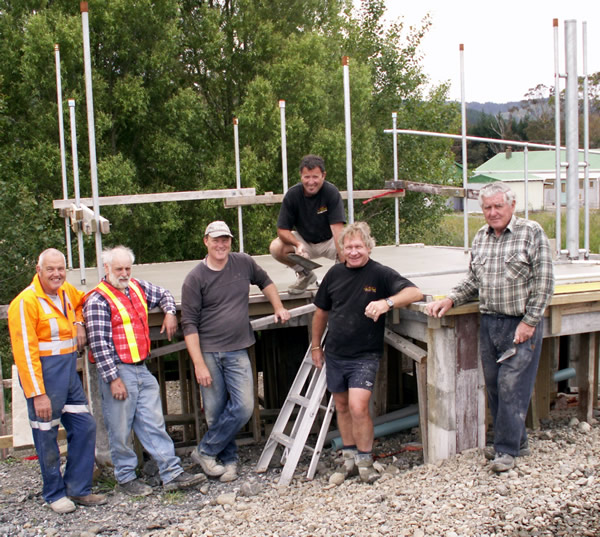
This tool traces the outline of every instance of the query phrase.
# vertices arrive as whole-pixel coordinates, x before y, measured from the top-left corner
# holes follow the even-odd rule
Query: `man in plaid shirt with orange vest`
[[[132,429],[144,448],[156,461],[165,491],[191,487],[207,479],[203,474],[192,475],[183,470],[180,459],[175,455],[173,442],[166,432],[158,383],[144,363],[150,354],[148,311],[159,306],[166,315],[160,333],[166,332],[169,341],[177,330],[175,299],[168,290],[145,281],[131,278],[131,269],[135,256],[129,248],[118,246],[103,252],[103,260],[106,277],[87,295],[83,310],[91,354],[98,368],[104,420],[108,431],[111,456],[115,475],[121,489],[131,496],[144,496],[152,493],[151,487],[136,477],[137,456],[131,445],[130,436]]]

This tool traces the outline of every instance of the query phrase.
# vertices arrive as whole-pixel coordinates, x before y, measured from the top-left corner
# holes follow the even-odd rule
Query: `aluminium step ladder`
[[[261,455],[256,465],[255,471],[259,473],[266,471],[278,445],[282,445],[284,449],[281,461],[284,466],[279,479],[279,485],[288,485],[292,478],[302,453],[305,448],[313,452],[307,475],[309,479],[313,478],[334,410],[333,396],[330,396],[326,406],[322,405],[326,390],[325,363],[321,369],[316,368],[312,362],[311,347],[310,344],[301,364]],[[317,415],[320,410],[324,411],[323,421],[314,447],[305,445]],[[290,434],[284,434],[296,405],[300,408]]]

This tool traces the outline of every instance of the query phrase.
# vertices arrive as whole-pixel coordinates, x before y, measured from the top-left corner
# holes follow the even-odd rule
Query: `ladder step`
[[[271,438],[276,441],[276,442],[285,446],[290,449],[292,448],[293,444],[293,439],[286,435],[282,433],[271,433]]]
[[[310,401],[307,397],[295,394],[289,396],[288,399],[290,401],[297,405],[301,406],[305,408],[308,408]]]

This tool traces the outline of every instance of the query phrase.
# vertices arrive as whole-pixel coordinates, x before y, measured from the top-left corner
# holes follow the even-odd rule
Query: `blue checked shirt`
[[[508,226],[498,238],[488,225],[483,226],[477,233],[473,241],[468,276],[447,295],[456,306],[479,297],[481,313],[523,316],[522,321],[531,326],[536,326],[542,318],[545,309],[553,293],[554,287],[553,264],[548,240],[541,226],[536,222],[513,216]]]
[[[97,292],[92,292],[87,298],[84,304],[83,311],[86,327],[88,342],[100,376],[105,382],[109,383],[119,377],[117,365],[120,362],[113,343],[110,305],[104,297]],[[136,279],[144,291],[147,299],[148,311],[158,306],[165,313],[176,314],[176,307],[174,297],[168,290],[145,281]],[[123,291],[129,298],[129,287]]]

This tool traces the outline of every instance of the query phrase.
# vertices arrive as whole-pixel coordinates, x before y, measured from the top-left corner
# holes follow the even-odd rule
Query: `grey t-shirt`
[[[181,322],[184,335],[199,333],[201,351],[206,352],[224,352],[247,348],[255,342],[254,333],[250,325],[248,307],[249,288],[252,283],[262,290],[273,282],[266,272],[249,255],[242,253],[230,253],[225,267],[219,271],[211,270],[203,259],[185,278],[182,288]]]

